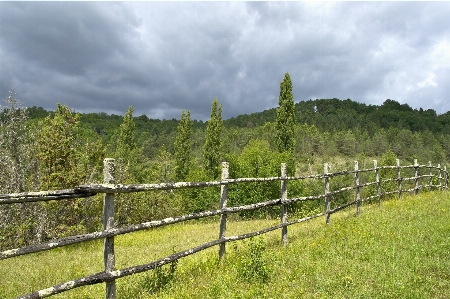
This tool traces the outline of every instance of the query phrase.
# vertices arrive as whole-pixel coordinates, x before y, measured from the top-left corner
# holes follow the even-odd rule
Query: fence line
[[[106,298],[115,298],[115,280],[122,277],[150,270],[211,247],[219,245],[219,258],[223,257],[226,252],[225,243],[245,239],[279,229],[282,231],[281,238],[284,245],[288,243],[288,226],[313,219],[318,217],[325,216],[325,220],[329,225],[331,215],[352,205],[356,205],[356,213],[361,214],[361,203],[377,198],[380,205],[384,196],[397,194],[400,200],[404,192],[413,192],[417,195],[420,189],[448,190],[448,173],[446,167],[427,165],[419,165],[415,159],[414,164],[409,166],[400,166],[400,162],[397,158],[396,166],[376,166],[378,161],[374,160],[374,167],[370,169],[359,169],[357,160],[353,170],[328,173],[329,165],[325,162],[323,174],[304,176],[286,177],[286,164],[281,164],[281,177],[229,179],[228,174],[228,163],[223,162],[221,180],[210,182],[184,182],[157,184],[135,184],[129,185],[115,184],[114,177],[114,159],[106,158],[104,162],[104,184],[87,185],[65,190],[32,192],[0,195],[0,204],[8,204],[89,197],[99,193],[104,193],[103,217],[104,231],[68,237],[41,244],[8,250],[0,252],[0,260],[96,239],[104,238],[104,271],[53,286],[49,288],[24,295],[17,298],[43,298],[85,285],[101,283],[106,282]],[[193,219],[197,219],[220,215],[220,227],[218,239],[171,255],[157,261],[120,270],[115,270],[114,236],[146,229],[168,225]],[[183,188],[193,188],[218,186],[221,185],[219,209],[185,215],[118,228],[114,228],[114,193],[145,192],[157,190],[171,190]],[[280,205],[280,224],[257,231],[237,236],[226,237],[226,226],[227,214],[253,210],[276,205]],[[228,185],[249,182],[267,182],[280,180],[280,198],[237,207],[227,207]],[[287,181],[300,180],[305,179],[324,179],[324,194],[314,195],[304,197],[288,198]],[[325,205],[323,212],[288,222],[287,206],[293,203],[319,199],[324,199]],[[339,193],[355,190],[355,200],[331,209],[332,198]],[[330,182],[333,177],[341,176],[354,175],[354,185],[340,188],[331,191]],[[360,174],[374,172],[376,181],[360,184]],[[376,184],[376,194],[361,198],[363,188]],[[380,170],[396,170],[396,177],[380,179]],[[387,190],[382,193],[382,185],[391,182],[397,182],[397,190]],[[400,175],[402,169],[414,169],[414,176],[404,178]],[[414,181],[414,187],[406,190],[402,186],[402,181]],[[428,168],[428,174],[418,175],[421,168]],[[419,185],[419,180],[428,178],[428,184]],[[437,174],[433,174],[433,170],[437,170]],[[438,183],[433,185],[433,179]]]

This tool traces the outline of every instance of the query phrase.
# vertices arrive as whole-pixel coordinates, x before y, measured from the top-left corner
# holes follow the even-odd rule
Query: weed
[[[269,267],[265,260],[264,253],[266,248],[264,239],[261,237],[254,237],[249,239],[248,246],[248,251],[242,254],[239,258],[238,265],[237,263],[238,271],[238,275],[243,279],[249,282],[266,282],[269,278]]]

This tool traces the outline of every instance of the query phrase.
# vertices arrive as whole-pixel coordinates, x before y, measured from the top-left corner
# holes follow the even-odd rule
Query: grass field
[[[450,192],[431,192],[413,196],[406,196],[400,201],[395,199],[383,202],[382,208],[377,205],[362,205],[362,215],[355,216],[354,207],[333,215],[329,226],[325,225],[323,218],[289,227],[289,245],[285,247],[280,242],[281,234],[279,230],[254,239],[227,244],[227,256],[222,263],[217,262],[218,248],[209,249],[157,270],[124,278],[117,281],[117,298],[450,298]],[[95,241],[44,252],[0,261],[0,298],[11,298],[102,270],[102,241]],[[116,269],[149,262],[218,237],[218,222],[190,222],[158,229],[116,237]],[[72,290],[52,298],[104,298],[104,283]],[[258,229],[279,222],[276,220],[257,220],[259,221],[229,222],[227,235],[234,235]]]

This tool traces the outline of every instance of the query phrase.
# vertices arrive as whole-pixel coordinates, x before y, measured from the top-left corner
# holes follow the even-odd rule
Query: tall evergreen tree
[[[133,114],[134,110],[131,105],[127,110],[119,129],[119,136],[116,147],[116,157],[123,160],[128,161],[132,153],[137,147],[135,132],[135,123],[133,119]]]
[[[175,165],[176,178],[179,180],[184,180],[186,177],[190,169],[192,161],[192,144],[191,140],[192,130],[192,123],[190,117],[190,111],[184,110],[181,115],[177,130],[176,140],[174,145]]]
[[[210,120],[207,123],[206,134],[206,138],[205,143],[203,149],[203,160],[204,166],[207,172],[210,177],[216,178],[218,174],[218,167],[222,154],[222,145],[221,134],[223,129],[222,114],[222,105],[218,103],[217,99],[215,97],[212,103],[211,114]]]
[[[142,157],[141,152],[137,145],[135,123],[133,116],[134,109],[131,105],[126,112],[119,129],[118,137],[114,154],[116,161],[116,181],[123,183],[139,180],[142,178],[136,178],[142,175],[141,170],[137,169],[141,165],[143,165],[143,161],[139,161]]]
[[[280,153],[284,152],[288,152],[293,153],[295,142],[294,134],[295,132],[295,108],[292,90],[292,83],[290,77],[288,73],[286,73],[283,80],[280,84],[280,93],[278,102],[279,106],[276,112],[277,117],[276,118],[277,140],[278,150]]]

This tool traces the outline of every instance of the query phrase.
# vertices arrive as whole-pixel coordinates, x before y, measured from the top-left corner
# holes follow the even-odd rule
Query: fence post
[[[401,200],[402,196],[402,180],[401,175],[400,160],[398,159],[396,159],[397,173],[398,192],[398,199]]]
[[[104,230],[110,229],[114,227],[114,193],[104,193],[103,210],[103,222]],[[110,272],[114,270],[115,266],[114,239],[114,237],[106,237],[104,240],[104,262],[105,272]],[[115,184],[115,160],[111,158],[105,158],[103,162],[104,162],[104,170],[103,168],[104,182],[106,184]],[[106,299],[116,299],[116,287],[115,280],[111,280],[106,282]]]
[[[448,177],[447,166],[444,166],[444,188],[448,190]]]
[[[414,159],[415,178],[415,195],[417,195],[419,190],[418,173],[419,165],[417,163],[417,159]]]
[[[329,191],[330,192],[329,180],[328,171],[328,163],[325,163],[324,166],[324,181],[325,203],[326,223],[329,224],[330,224],[330,213],[331,207]]]
[[[373,160],[374,164],[375,177],[377,186],[377,194],[379,202],[380,207],[381,205],[381,185],[379,173],[377,164],[377,160]]]
[[[360,199],[360,185],[359,174],[358,169],[359,171],[358,165],[358,161],[354,161],[355,179],[356,198],[357,215],[359,215],[361,213],[360,208],[361,204]]]
[[[285,204],[285,202],[287,199],[287,190],[286,169],[286,163],[281,163],[281,187],[280,185],[281,193],[281,207],[280,205],[281,211],[281,222],[282,224],[286,224],[288,215],[287,214],[287,208]],[[288,231],[287,226],[283,226],[282,229],[282,241],[284,245],[288,245]]]
[[[439,164],[437,165],[438,171],[438,190],[441,191],[442,189],[442,180],[441,169],[441,165]]]
[[[432,163],[433,162],[429,161],[429,177],[430,175],[429,182],[429,191],[432,191],[433,183],[433,178],[432,167]]]
[[[221,186],[220,202],[219,209],[223,209],[227,207],[228,184],[227,182],[229,175],[229,163],[227,162],[222,162]],[[220,220],[220,226],[219,239],[225,239],[227,214],[225,213],[221,213]],[[226,243],[222,243],[220,244],[219,253],[219,259],[222,260],[225,254],[226,249],[225,247]]]

